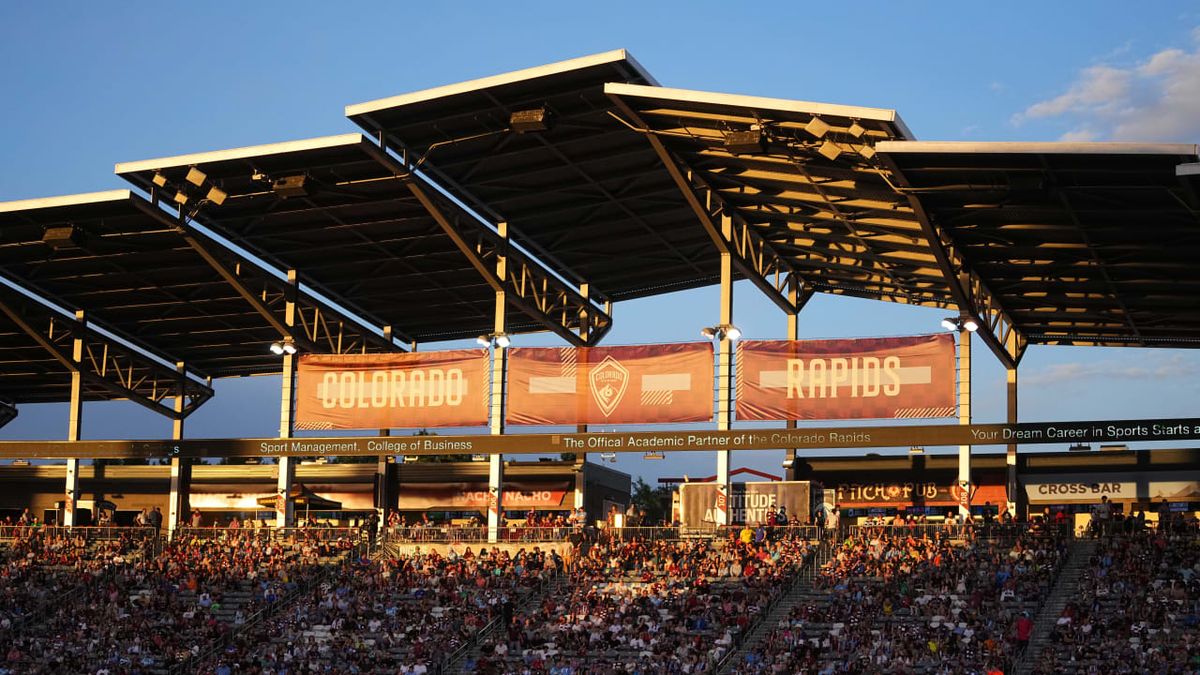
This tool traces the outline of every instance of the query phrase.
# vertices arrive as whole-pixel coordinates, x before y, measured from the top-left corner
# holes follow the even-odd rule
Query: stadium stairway
[[[1031,675],[1039,654],[1047,643],[1059,617],[1069,601],[1076,597],[1080,578],[1087,567],[1096,547],[1096,541],[1092,539],[1077,539],[1071,543],[1066,560],[1055,584],[1038,613],[1029,645],[1016,663],[1014,670],[1015,675]]]
[[[785,594],[777,600],[765,614],[756,622],[752,623],[744,639],[718,664],[717,673],[721,674],[734,672],[744,661],[748,653],[759,646],[783,618],[787,617],[796,604],[814,594],[813,583],[821,568],[831,557],[833,548],[829,540],[823,540],[816,549],[812,557],[802,568]]]
[[[481,654],[481,647],[485,639],[500,628],[501,621],[497,619],[484,626],[466,643],[454,653],[449,655],[437,672],[444,673],[475,673],[473,669],[467,668],[465,664],[477,662]],[[517,615],[528,612],[538,606],[547,598],[559,595],[567,585],[567,574],[557,574],[541,588],[524,595],[515,605],[513,614]]]

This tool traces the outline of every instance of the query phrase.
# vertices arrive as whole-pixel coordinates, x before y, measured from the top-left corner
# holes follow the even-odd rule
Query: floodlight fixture
[[[275,194],[282,198],[302,197],[307,196],[312,192],[307,176],[303,174],[298,175],[285,176],[275,180],[272,185],[272,189]]]
[[[506,334],[502,333],[495,334],[495,343],[497,347],[504,348],[508,348],[511,344],[511,339]]]
[[[214,186],[210,188],[206,195],[206,199],[213,204],[219,206],[223,204],[228,197],[228,194],[224,191]]]
[[[707,339],[727,340],[739,340],[742,336],[742,331],[737,327],[731,324],[719,324],[715,326],[705,326],[700,330],[700,334]]]
[[[269,348],[271,352],[276,355],[283,355],[284,351],[282,342],[276,341],[270,344]]]
[[[841,148],[834,142],[827,140],[826,139],[817,150],[817,153],[829,160],[836,160],[842,152]]]
[[[804,127],[805,131],[817,138],[821,138],[825,136],[831,128],[830,125],[818,117],[814,116]]]
[[[978,330],[979,326],[978,322],[972,316],[962,316],[960,317],[949,317],[945,318],[941,321],[941,325],[945,330],[954,332],[961,331],[974,332]]]
[[[482,335],[476,338],[476,343],[483,347],[491,347],[491,337],[487,335]]]
[[[476,338],[476,342],[481,346],[486,347],[494,346],[498,348],[508,348],[511,344],[511,338],[505,333],[490,334],[482,335]]]
[[[205,173],[195,167],[191,167],[185,177],[185,180],[189,183],[198,187],[203,185],[208,176]]]
[[[152,183],[159,187],[165,187],[167,184],[167,178],[163,174],[156,172],[152,178]]]
[[[279,356],[286,355],[294,355],[299,351],[294,341],[291,337],[287,337],[282,340],[276,341],[269,346],[269,350],[274,354]]]
[[[854,121],[848,129],[849,133],[856,138],[861,138],[867,130],[857,121]]]
[[[188,195],[182,191],[177,191],[173,199],[177,204],[183,205],[187,203],[189,199]]]
[[[734,131],[725,131],[723,145],[724,149],[732,154],[759,154],[765,152],[767,145],[766,135],[761,128],[751,128],[750,130]]]
[[[509,128],[516,133],[524,133],[550,130],[553,125],[553,114],[544,106],[539,108],[514,111],[510,114]]]

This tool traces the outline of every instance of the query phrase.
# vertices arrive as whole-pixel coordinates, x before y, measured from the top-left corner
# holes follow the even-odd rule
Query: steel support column
[[[1021,487],[1018,482],[1017,459],[1018,448],[1017,443],[1012,442],[1007,445],[1006,460],[1006,480],[1007,496],[1006,509],[1010,516],[1015,517],[1024,510],[1022,506],[1026,500],[1022,498]],[[1006,422],[1010,424],[1018,423],[1018,372],[1016,368],[1007,368],[1006,373],[1007,397],[1007,411]]]
[[[573,504],[575,509],[583,508],[585,501],[585,484],[584,467],[586,463],[587,453],[576,453],[576,463],[577,468],[574,478],[574,487]],[[580,285],[580,294],[590,302],[590,284],[584,283]],[[586,323],[581,326],[580,336],[587,344],[589,337]],[[588,424],[577,424],[577,433],[584,433],[588,432]],[[611,315],[611,308],[606,306],[606,314]]]
[[[506,372],[507,350],[492,338],[492,364],[489,415],[491,435],[503,435],[505,428],[505,413],[504,404],[506,388]],[[489,496],[487,522],[489,543],[498,542],[503,524],[503,456],[499,454],[489,455]],[[505,290],[499,289],[495,292],[494,335],[505,334],[507,297]],[[501,250],[496,259],[495,276],[502,281],[507,277],[507,248]],[[499,223],[499,235],[507,240],[507,223]]]
[[[788,280],[787,292],[788,302],[796,310],[787,312],[787,339],[793,341],[798,340],[798,316],[799,312],[813,295],[812,289],[804,285],[798,275],[790,274]],[[797,449],[786,449],[786,454],[793,462],[793,472]],[[790,430],[797,428],[797,420],[790,419],[785,422],[785,427]]]
[[[291,493],[295,474],[295,465],[297,458],[282,456],[278,458],[276,514],[276,527],[288,527],[294,525],[294,504]],[[294,433],[295,392],[296,372],[296,355],[285,352],[282,358],[281,406],[279,438],[290,439]],[[289,269],[288,274],[289,294],[288,292],[283,321],[289,334],[295,325],[296,311],[296,296],[299,284],[297,272]]]
[[[71,357],[74,367],[71,372],[71,382],[68,421],[67,441],[81,441],[82,411],[82,384],[83,378],[81,368],[84,351],[84,339],[78,331],[72,341],[72,350]],[[63,526],[72,527],[76,524],[77,506],[80,490],[78,458],[68,458],[66,469],[66,480],[64,496],[64,509]],[[83,311],[76,311],[76,322],[80,328],[86,326],[86,317]]]
[[[188,458],[172,457],[170,461],[170,481],[167,520],[167,537],[173,539],[175,532],[188,518],[192,460]],[[172,440],[182,440],[184,431],[184,421],[180,416],[172,421]],[[175,395],[174,406],[177,413],[181,412],[185,403],[185,396],[182,390]],[[185,372],[185,362],[176,362],[176,368],[183,377]]]
[[[958,361],[958,401],[959,423],[968,426],[971,422],[971,349],[972,335],[970,331],[963,330],[959,332],[960,339]],[[960,445],[958,463],[958,486],[960,490],[959,505],[959,514],[965,520],[970,514],[971,466],[971,445]]]
[[[727,328],[732,325],[733,303],[732,255],[727,251],[722,251],[720,258],[720,295],[719,318],[720,326],[717,356],[717,430],[722,431],[730,429],[733,415],[733,342],[727,334]],[[717,488],[717,526],[730,525],[730,472],[731,450],[719,450],[717,454],[716,480]],[[733,227],[732,219],[724,215],[721,220],[722,231],[728,233]]]
[[[388,469],[389,463],[387,455],[381,455],[376,458],[375,475],[375,506],[376,516],[378,520],[376,530],[378,534],[386,531],[386,524],[389,513],[392,493]],[[378,433],[382,437],[387,437],[391,435],[391,429],[380,429]]]

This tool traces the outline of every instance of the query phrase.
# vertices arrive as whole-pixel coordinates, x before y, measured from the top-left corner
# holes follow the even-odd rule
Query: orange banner
[[[471,510],[495,509],[495,502],[486,482],[416,483],[406,484],[400,492],[398,508],[402,510],[420,510],[437,508]],[[505,510],[522,510],[530,508],[563,508],[567,496],[574,494],[572,485],[565,481],[505,481],[502,504]]]
[[[738,420],[786,420],[950,417],[956,414],[955,343],[951,333],[924,336],[804,341],[740,341],[737,348],[736,412]]]
[[[394,354],[302,355],[299,361],[296,389],[296,429],[367,429],[462,427],[486,425],[489,394],[489,353],[484,349]]]
[[[711,421],[713,414],[713,352],[711,342],[680,344],[582,348],[514,348],[509,350],[507,423],[519,425],[594,424],[636,424]]]

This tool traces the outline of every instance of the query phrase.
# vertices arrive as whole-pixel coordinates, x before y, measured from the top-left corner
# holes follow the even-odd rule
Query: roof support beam
[[[596,345],[612,327],[611,316],[569,285],[560,280],[539,264],[510,245],[507,237],[486,227],[427,190],[414,177],[406,181],[409,189],[485,281],[498,293],[504,293],[507,300],[543,326],[577,346]],[[499,259],[507,260],[506,267],[495,264]]]
[[[170,419],[182,420],[215,394],[210,386],[165,363],[161,363],[131,347],[100,332],[88,322],[82,311],[71,317],[5,284],[0,282],[0,313],[5,315],[22,331],[35,341],[69,372],[78,373],[86,384],[100,388],[115,397],[126,398]],[[176,395],[183,395],[184,404],[176,411],[173,400]],[[73,355],[76,340],[80,341],[81,353],[78,362]]]
[[[258,313],[283,339],[290,339],[298,346],[309,352],[338,354],[405,351],[393,340],[371,330],[330,307],[325,303],[234,252],[184,223],[182,218],[171,224],[188,245]],[[292,300],[295,304],[297,319],[293,327],[285,323],[287,307]]]
[[[795,315],[800,309],[790,297],[787,288],[790,276],[803,277],[783,256],[779,255],[760,233],[741,216],[736,208],[730,206],[699,174],[673,155],[649,128],[636,111],[619,96],[610,94],[610,99],[630,120],[635,128],[644,135],[721,254],[730,254],[734,266],[786,313]],[[721,227],[722,216],[728,218],[732,227]],[[803,285],[807,288],[812,286],[806,280]]]
[[[0,398],[0,427],[3,427],[17,417],[19,413],[18,409],[12,401]]]
[[[908,193],[908,201],[919,220],[928,245],[944,276],[960,312],[974,319],[979,326],[977,333],[1006,369],[1016,369],[1027,346],[1027,338],[1017,328],[1008,312],[1001,306],[998,299],[988,288],[979,275],[972,270],[964,257],[961,249],[945,230],[936,224],[915,194]],[[896,184],[902,188],[910,188],[908,181],[890,159],[882,156]]]

